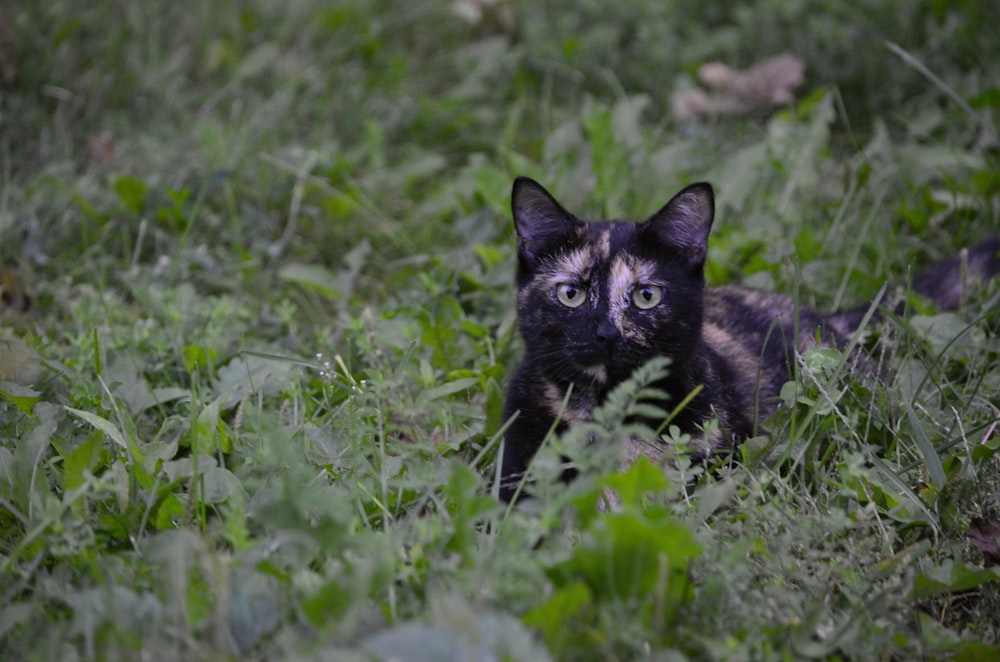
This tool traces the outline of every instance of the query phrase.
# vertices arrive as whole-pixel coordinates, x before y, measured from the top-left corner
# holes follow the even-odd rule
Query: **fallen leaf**
[[[99,133],[91,134],[87,139],[87,149],[92,159],[98,163],[105,164],[113,162],[115,154],[115,143],[114,138],[110,131],[105,130]]]
[[[995,519],[974,517],[970,522],[969,539],[984,555],[986,563],[992,565],[1000,565],[1000,522]]]
[[[22,313],[28,311],[32,303],[32,298],[28,293],[23,277],[12,268],[2,267],[0,271],[0,315],[8,313]]]
[[[516,28],[516,19],[513,3],[508,0],[459,0],[452,3],[452,12],[471,26],[491,28],[501,33],[512,34]]]
[[[673,102],[675,119],[681,121],[700,116],[723,115],[739,115],[794,103],[793,91],[804,82],[805,63],[799,58],[789,53],[783,53],[762,61],[745,70],[738,70],[718,62],[706,63],[699,68],[698,80],[710,90],[694,87],[675,95]]]

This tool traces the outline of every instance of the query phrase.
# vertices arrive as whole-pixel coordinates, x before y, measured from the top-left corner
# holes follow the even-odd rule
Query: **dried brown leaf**
[[[793,91],[804,82],[805,63],[794,54],[783,53],[762,61],[745,70],[738,70],[718,62],[707,63],[701,66],[697,77],[710,91],[699,88],[687,90],[674,96],[674,117],[683,120],[699,116],[722,115],[738,115],[794,103]]]
[[[87,148],[90,155],[96,162],[103,164],[111,163],[114,159],[115,153],[115,141],[110,131],[105,130],[99,133],[91,134],[87,139]]]
[[[987,518],[973,517],[970,522],[969,539],[984,555],[986,563],[990,565],[1000,565],[1000,521],[993,518]]]
[[[0,267],[0,318],[9,313],[24,313],[31,307],[32,300],[22,276],[12,268]]]

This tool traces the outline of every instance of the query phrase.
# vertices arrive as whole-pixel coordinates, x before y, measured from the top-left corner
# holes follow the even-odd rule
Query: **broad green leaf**
[[[324,267],[311,264],[293,263],[283,265],[278,274],[282,280],[295,283],[307,289],[312,290],[336,300],[342,297],[343,282],[339,275]]]
[[[975,355],[975,349],[982,346],[983,340],[983,334],[982,330],[969,324],[956,314],[946,312],[930,316],[920,315],[915,316],[910,319],[910,328],[931,345],[931,349],[934,354],[941,354],[947,350],[950,354],[956,357],[967,357]]]
[[[184,366],[187,371],[192,372],[198,369],[213,366],[218,357],[218,353],[215,349],[201,345],[189,344],[183,347],[182,351]]]
[[[160,531],[171,530],[183,525],[186,514],[186,509],[184,505],[174,493],[169,493],[158,503],[155,511],[155,515],[153,519],[155,528]]]
[[[1000,88],[996,87],[988,87],[970,101],[970,105],[974,108],[978,109],[991,108],[1000,108]]]
[[[119,197],[126,207],[132,211],[137,213],[141,211],[148,193],[147,185],[142,180],[127,176],[122,176],[114,179],[114,187]]]
[[[301,608],[310,622],[317,626],[342,616],[350,607],[352,603],[352,594],[335,578],[331,578],[318,589],[301,601]]]
[[[296,362],[278,357],[272,358],[246,353],[234,358],[225,365],[218,369],[217,379],[213,384],[215,394],[220,401],[220,409],[229,409],[256,393],[270,394],[278,391],[286,385],[296,369]]]
[[[498,382],[492,378],[488,378],[486,385],[486,420],[484,433],[487,438],[492,438],[501,427],[503,423],[504,393]]]
[[[193,453],[200,455],[211,455],[220,450],[227,452],[220,419],[220,400],[216,399],[204,407],[199,413],[193,424],[191,432],[191,448]]]
[[[572,623],[579,618],[588,610],[592,611],[596,609],[591,591],[584,581],[574,581],[566,585],[558,588],[547,600],[524,615],[522,619],[527,626],[538,629],[550,647],[556,648],[561,637],[572,630]]]
[[[479,379],[474,377],[458,379],[427,390],[423,395],[424,400],[430,401],[442,398],[463,391],[476,387],[479,383]]]
[[[31,414],[35,405],[41,397],[41,393],[31,388],[10,382],[4,381],[0,381],[0,395],[26,414]]]
[[[282,616],[282,594],[280,585],[276,579],[253,568],[239,567],[234,570],[233,580],[230,586],[226,619],[228,630],[238,655],[243,656],[248,654],[253,646],[280,624]]]
[[[615,473],[604,476],[598,479],[597,484],[601,487],[607,488],[615,491],[626,506],[639,506],[641,497],[646,494],[667,489],[669,485],[663,471],[657,467],[646,456],[640,456],[625,473]]]
[[[75,409],[68,406],[64,408],[69,412],[93,426],[102,432],[117,445],[124,449],[128,449],[128,444],[123,432],[108,420],[91,412]]]
[[[688,598],[691,589],[687,577],[687,564],[701,553],[700,546],[690,529],[683,523],[667,516],[663,510],[631,511],[610,515],[594,520],[594,525],[590,527],[590,540],[577,546],[570,559],[551,568],[547,573],[558,586],[583,580],[598,599],[629,599],[651,594],[654,590],[661,591],[669,600],[668,608],[675,608]]]
[[[914,438],[923,458],[933,485],[939,490],[943,487],[947,479],[940,456],[924,429],[924,424],[917,416],[913,408],[908,406],[907,415]]]
[[[697,519],[705,521],[713,514],[723,506],[728,503],[737,490],[737,482],[732,479],[727,479],[720,482],[707,485],[701,488],[697,492]]]
[[[334,300],[344,302],[348,301],[353,290],[355,282],[371,251],[371,243],[365,238],[343,256],[345,268],[337,273],[318,265],[303,263],[292,263],[284,265],[279,272],[279,276],[282,280],[295,283],[303,287],[320,293]]]
[[[3,468],[5,476],[11,483],[11,489],[2,493],[4,497],[10,498],[23,512],[27,512],[29,504],[48,489],[47,481],[37,479],[39,472],[52,444],[52,438],[58,427],[52,409],[58,408],[50,404],[46,412],[46,403],[40,403],[36,409],[40,410],[39,422],[32,427],[26,429],[18,439],[0,440],[4,446],[12,444],[13,457],[11,464]]]
[[[983,440],[973,448],[972,453],[973,459],[977,466],[981,465],[988,459],[1000,453],[1000,429],[994,429],[992,436]]]
[[[70,490],[84,483],[85,473],[95,473],[95,469],[99,463],[103,446],[103,436],[96,430],[88,439],[74,448],[63,456],[65,489]]]
[[[453,533],[445,548],[458,553],[466,563],[472,563],[476,550],[476,531],[482,517],[497,508],[497,503],[491,497],[476,493],[481,480],[476,472],[465,462],[454,460],[449,465],[450,473],[445,493],[453,507],[452,520]]]
[[[239,480],[228,470],[222,467],[213,467],[201,475],[200,482],[201,489],[200,498],[204,503],[217,504],[226,502],[239,488]]]
[[[177,189],[170,188],[165,191],[165,194],[169,200],[173,203],[176,208],[181,208],[191,195],[190,189],[183,188]]]
[[[163,461],[159,468],[166,476],[168,481],[172,482],[181,479],[188,479],[196,474],[201,474],[218,465],[214,455],[197,454],[195,455],[183,455],[176,459]]]
[[[434,384],[435,378],[434,370],[426,359],[422,359],[420,362],[420,376],[423,388],[430,388]]]
[[[984,568],[968,565],[959,560],[945,559],[940,565],[923,568],[917,575],[913,588],[913,598],[923,598],[943,593],[966,591],[977,587],[987,582],[997,581],[1000,577],[1000,568]]]

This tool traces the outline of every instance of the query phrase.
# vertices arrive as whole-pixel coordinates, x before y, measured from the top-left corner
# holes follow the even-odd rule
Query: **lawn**
[[[12,660],[273,660],[996,659],[1000,635],[1000,283],[991,284],[950,313],[904,291],[914,272],[1000,230],[1000,4],[979,0],[658,2],[470,0],[249,0],[241,3],[96,1],[9,4],[0,12],[0,657]],[[827,313],[882,296],[907,298],[912,315],[872,323],[861,340],[879,367],[877,380],[851,374],[835,350],[805,353],[768,430],[712,469],[682,461],[664,470],[644,461],[619,474],[613,444],[640,391],[668,365],[647,365],[597,413],[598,432],[550,439],[533,465],[534,497],[509,507],[495,497],[504,387],[522,351],[514,313],[515,240],[508,207],[511,183],[518,174],[538,179],[569,207],[595,218],[645,218],[689,182],[710,180],[719,195],[707,270],[709,280],[781,291]],[[757,76],[751,98],[706,83],[714,62],[742,71],[784,52],[804,67],[804,79]],[[607,488],[621,496],[615,513],[595,507]],[[571,485],[558,482],[563,457],[581,474]]]

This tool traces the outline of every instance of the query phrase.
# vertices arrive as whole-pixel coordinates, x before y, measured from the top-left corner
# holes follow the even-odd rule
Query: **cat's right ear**
[[[578,235],[586,225],[561,206],[559,202],[539,183],[527,177],[517,177],[514,181],[511,200],[513,220],[518,237],[518,250],[525,257],[534,258],[541,254],[553,251]]]

